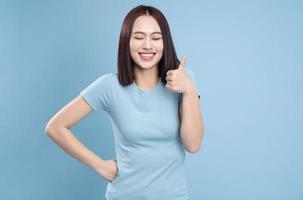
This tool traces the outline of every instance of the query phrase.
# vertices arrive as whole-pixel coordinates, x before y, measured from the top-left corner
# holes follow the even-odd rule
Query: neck
[[[135,82],[141,89],[145,90],[149,90],[155,86],[158,82],[159,81],[158,72],[158,66],[154,66],[154,67],[148,69],[144,69],[139,67],[134,66]]]

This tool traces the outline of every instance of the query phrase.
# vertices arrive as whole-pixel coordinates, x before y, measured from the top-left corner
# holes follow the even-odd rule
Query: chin
[[[152,65],[146,64],[139,64],[138,66],[142,69],[150,69],[156,66],[156,64],[150,64]]]

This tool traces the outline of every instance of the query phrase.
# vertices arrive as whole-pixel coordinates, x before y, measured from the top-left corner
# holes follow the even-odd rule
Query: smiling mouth
[[[154,57],[156,53],[151,53],[139,52],[140,58],[145,61],[151,61]]]

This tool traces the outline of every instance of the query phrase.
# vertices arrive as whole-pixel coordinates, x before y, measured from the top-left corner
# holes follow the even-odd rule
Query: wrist
[[[196,88],[192,80],[190,79],[188,79],[188,82],[186,84],[186,88],[183,93],[184,95],[187,94],[185,95],[189,94],[193,94],[197,92],[196,89]]]
[[[189,88],[183,92],[183,95],[197,95],[197,91],[195,87],[191,87]]]
[[[95,170],[100,169],[102,169],[104,166],[104,160],[103,160],[100,158],[99,158],[91,164],[91,168]]]

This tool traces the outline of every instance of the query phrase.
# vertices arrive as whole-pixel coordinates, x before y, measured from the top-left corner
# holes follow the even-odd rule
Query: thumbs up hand
[[[165,87],[168,89],[175,92],[186,93],[188,93],[196,89],[192,81],[186,73],[185,68],[186,57],[184,56],[183,56],[180,62],[178,69],[172,70],[167,71],[166,76],[167,85],[166,83]]]

